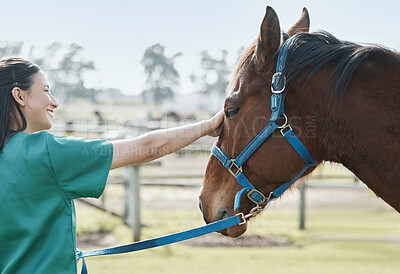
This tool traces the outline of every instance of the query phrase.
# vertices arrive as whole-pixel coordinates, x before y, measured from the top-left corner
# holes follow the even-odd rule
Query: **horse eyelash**
[[[225,114],[227,118],[230,117],[234,116],[235,115],[239,112],[240,108],[233,109],[235,108],[229,108],[231,109],[227,109],[225,112]]]

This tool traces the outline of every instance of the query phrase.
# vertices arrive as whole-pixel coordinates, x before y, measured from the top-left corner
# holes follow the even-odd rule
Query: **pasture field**
[[[308,211],[307,220],[307,228],[304,232],[298,229],[297,211],[290,209],[272,209],[254,220],[244,236],[275,237],[289,240],[292,245],[281,247],[224,247],[192,246],[187,242],[127,254],[88,258],[87,261],[90,273],[227,273],[231,274],[240,273],[344,273],[399,273],[400,265],[400,215],[391,208],[379,208],[367,210],[353,209],[313,209]],[[84,242],[78,236],[78,246],[84,250],[124,243],[129,243],[132,237],[131,232],[119,219],[81,204],[77,203],[78,234],[102,231],[110,234],[100,234],[98,241]],[[143,230],[143,239],[164,235],[202,225],[203,221],[199,212],[191,209],[181,210],[143,210],[143,221],[146,226]],[[96,245],[96,243],[103,241],[103,246]],[[104,243],[105,238],[112,239]]]

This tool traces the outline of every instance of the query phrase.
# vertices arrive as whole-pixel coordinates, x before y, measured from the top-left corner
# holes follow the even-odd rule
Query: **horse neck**
[[[380,197],[400,212],[400,146],[399,142],[400,124],[400,103],[399,99],[400,85],[400,67],[396,67],[395,71],[384,71],[379,75],[360,69],[355,73],[342,99],[335,98],[336,94],[321,80],[311,80],[305,88],[308,92],[303,92],[303,96],[298,96],[302,103],[310,106],[309,113],[315,119],[318,133],[315,142],[316,148],[315,152],[321,160],[341,163],[349,169]],[[328,71],[323,71],[314,77],[320,79],[328,79]]]

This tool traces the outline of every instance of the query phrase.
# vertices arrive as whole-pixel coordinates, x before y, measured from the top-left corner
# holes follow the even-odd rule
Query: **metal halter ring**
[[[286,125],[286,127],[281,128],[280,131],[283,136],[286,136],[283,134],[285,134],[284,130],[287,128],[290,130],[292,130],[292,127],[290,125]]]
[[[229,168],[228,169],[229,172],[236,178],[239,173],[239,172],[243,172],[241,165],[240,167],[236,164],[235,160],[236,162],[236,159],[231,159],[230,162],[231,160],[231,164]],[[232,171],[232,168],[233,166],[236,167],[237,171],[235,172]]]
[[[284,114],[281,115],[285,118],[285,121],[283,125],[277,127],[280,129],[281,129],[285,128],[288,124],[288,119],[286,115]]]
[[[271,89],[272,93],[278,94],[283,92],[285,90],[286,82],[286,77],[287,76],[283,75],[283,87],[279,90],[278,90],[276,85],[278,84],[282,75],[282,73],[281,72],[277,72],[272,76]],[[274,87],[274,84],[275,80],[277,80],[277,82],[276,82]]]
[[[247,219],[245,215],[241,212],[242,213],[238,213],[237,216],[241,219],[241,223],[240,221],[239,225],[242,225],[246,223],[247,221]]]
[[[251,218],[268,209],[270,205],[271,195],[272,197],[273,193],[272,191],[266,199],[267,202],[264,208],[261,207],[260,204],[256,204],[256,206],[252,209],[250,211],[247,215],[244,215],[244,218],[247,220]],[[242,214],[244,213],[240,213],[238,214]]]

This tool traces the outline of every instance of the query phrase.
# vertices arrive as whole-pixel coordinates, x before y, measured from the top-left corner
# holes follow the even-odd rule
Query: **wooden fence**
[[[134,241],[139,241],[141,236],[141,210],[140,191],[142,186],[181,187],[201,188],[201,184],[171,184],[143,183],[142,179],[150,180],[165,179],[202,179],[202,175],[179,175],[179,174],[164,176],[141,176],[141,167],[144,165],[160,165],[159,161],[145,164],[123,167],[124,171],[123,179],[118,181],[110,179],[108,184],[121,184],[125,187],[124,204],[124,214],[119,214],[108,209],[103,205],[96,204],[84,199],[80,200],[85,203],[123,219],[125,223],[132,228]],[[52,131],[59,134],[72,135],[76,133],[80,136],[84,135],[89,138],[96,137],[105,137],[108,139],[114,139],[111,135],[115,134],[115,138],[123,138],[140,134],[156,129],[165,127],[165,124],[148,122],[136,124],[130,123],[110,125],[98,125],[91,123],[82,124],[76,123],[67,126],[64,124],[56,124]],[[337,179],[357,182],[356,176],[347,175],[345,176],[314,176],[312,181],[303,182],[300,186],[299,221],[299,229],[305,230],[306,226],[306,193],[308,188],[346,188],[365,189],[366,187],[361,184],[349,184],[345,185],[341,184],[326,184],[325,181],[329,179]],[[203,153],[209,153],[213,141],[209,138],[204,138],[197,141],[197,145],[188,147],[177,152],[178,155],[184,155],[187,153],[192,153],[196,154]],[[168,126],[182,125],[178,123],[171,123],[167,121]],[[101,199],[105,200],[105,193]]]
[[[143,179],[147,180],[168,179],[185,179],[189,178],[202,180],[202,176],[198,175],[178,175],[180,174],[165,176],[141,176],[141,167],[144,165],[160,165],[160,162],[148,163],[123,167],[124,171],[124,176],[122,181],[110,181],[109,184],[121,184],[125,186],[124,205],[124,214],[120,215],[107,209],[103,206],[96,205],[83,199],[84,202],[97,208],[110,213],[123,219],[125,223],[131,227],[133,231],[133,237],[134,241],[139,241],[141,237],[141,229],[142,225],[141,218],[141,197],[140,192],[142,186],[178,187],[183,188],[200,188],[202,184],[183,184],[151,183],[143,183]],[[338,188],[361,189],[366,189],[366,186],[362,184],[358,184],[358,179],[354,176],[325,176],[315,176],[311,181],[303,181],[299,187],[300,198],[299,209],[299,229],[303,230],[306,229],[306,199],[307,189],[314,188]],[[350,184],[338,184],[326,183],[327,180],[333,180],[345,180],[348,182],[353,182]]]

